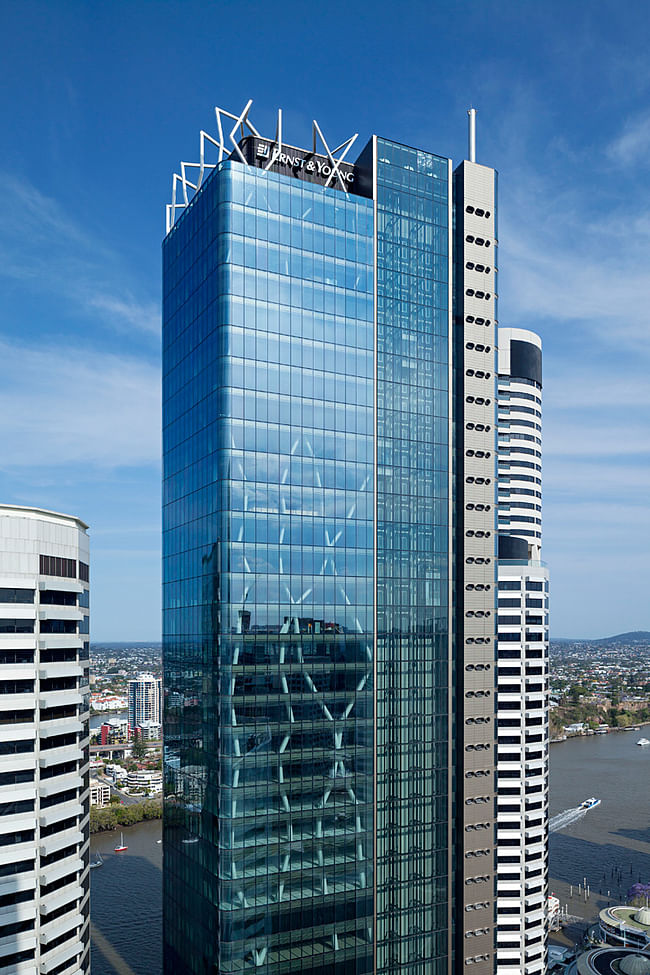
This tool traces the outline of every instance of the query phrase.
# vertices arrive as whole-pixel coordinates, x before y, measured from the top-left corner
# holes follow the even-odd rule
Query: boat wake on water
[[[591,798],[584,801],[578,806],[564,811],[558,814],[551,819],[548,826],[549,832],[556,832],[572,825],[584,817],[589,810],[600,804],[600,800],[595,798]]]

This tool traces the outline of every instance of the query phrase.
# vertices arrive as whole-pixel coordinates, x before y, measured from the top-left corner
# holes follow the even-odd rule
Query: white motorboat
[[[593,808],[600,804],[601,800],[594,797],[585,800],[581,803],[580,808],[586,810]]]

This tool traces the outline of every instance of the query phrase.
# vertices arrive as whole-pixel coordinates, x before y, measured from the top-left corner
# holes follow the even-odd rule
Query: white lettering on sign
[[[272,163],[277,163],[288,167],[294,170],[302,170],[306,172],[326,179],[332,175],[332,168],[329,163],[316,159],[306,159],[302,156],[290,155],[275,148],[272,153]],[[257,158],[269,158],[270,145],[259,142],[257,146],[256,154]],[[338,169],[337,172],[345,182],[350,183],[354,182],[354,172]]]

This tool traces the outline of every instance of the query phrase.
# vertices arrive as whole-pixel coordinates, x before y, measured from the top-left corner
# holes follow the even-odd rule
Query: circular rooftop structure
[[[622,975],[650,975],[650,960],[647,956],[643,956],[638,954],[630,954],[622,959],[619,963],[619,970]]]
[[[647,906],[642,908],[635,914],[634,919],[639,923],[645,926],[650,926],[650,907]]]
[[[650,954],[633,948],[615,947],[599,947],[590,949],[578,957],[574,968],[569,969],[580,975],[650,975]]]

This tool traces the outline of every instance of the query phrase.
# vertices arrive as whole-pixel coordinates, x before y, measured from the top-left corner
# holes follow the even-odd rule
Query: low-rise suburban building
[[[110,787],[107,783],[91,777],[90,782],[90,805],[103,808],[110,803]]]
[[[158,792],[162,791],[162,772],[158,770],[152,770],[141,769],[128,772],[126,782],[128,788],[131,789],[139,788],[150,792]]]
[[[160,741],[161,737],[161,725],[159,722],[151,720],[147,720],[141,722],[135,729],[135,734],[147,741]]]

